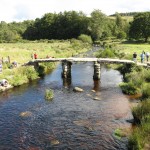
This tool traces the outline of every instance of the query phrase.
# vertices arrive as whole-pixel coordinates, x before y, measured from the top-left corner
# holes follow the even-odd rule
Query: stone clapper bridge
[[[100,78],[100,64],[104,64],[105,63],[110,64],[114,63],[119,64],[135,64],[135,63],[134,61],[128,60],[115,59],[105,58],[77,58],[72,57],[68,58],[49,58],[41,59],[37,59],[30,61],[24,65],[32,65],[36,68],[40,67],[39,66],[39,63],[48,62],[62,62],[62,77],[65,78],[70,78],[71,76],[71,66],[73,62],[92,62],[94,63],[93,67],[94,65],[94,70],[93,79],[95,80],[99,80]],[[150,65],[150,64],[147,63],[147,64],[136,63],[138,65],[141,65],[146,67]]]
[[[130,60],[117,59],[103,58],[78,58],[71,57],[67,58],[49,58],[41,59],[37,59],[30,61],[24,65],[32,65],[36,68],[40,67],[39,66],[39,63],[48,62],[62,62],[62,77],[65,78],[70,78],[71,76],[71,66],[73,62],[93,62],[94,70],[93,79],[95,80],[99,80],[100,78],[100,64],[110,64],[114,63],[119,64],[135,64],[135,62]],[[148,64],[143,64],[143,66],[148,66]]]

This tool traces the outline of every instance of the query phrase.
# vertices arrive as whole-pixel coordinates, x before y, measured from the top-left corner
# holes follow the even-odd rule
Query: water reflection
[[[70,78],[62,78],[63,82],[63,87],[69,89],[71,87],[72,83],[72,79]]]
[[[101,91],[100,90],[100,80],[93,80],[94,84],[93,90],[97,92]]]

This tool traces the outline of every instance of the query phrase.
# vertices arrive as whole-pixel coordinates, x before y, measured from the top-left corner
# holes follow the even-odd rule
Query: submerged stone
[[[32,112],[28,111],[24,112],[21,112],[20,115],[22,117],[28,117],[32,115]]]
[[[97,101],[102,100],[98,97],[94,97],[93,100],[99,100]]]
[[[74,87],[73,91],[78,92],[83,92],[84,90],[78,87]]]

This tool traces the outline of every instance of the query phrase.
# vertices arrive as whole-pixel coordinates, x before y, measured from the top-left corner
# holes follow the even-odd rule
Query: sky
[[[78,12],[81,11],[87,15],[88,17],[92,11],[99,9],[103,13],[107,15],[109,15],[113,14],[117,12],[119,13],[128,12],[135,12],[150,11],[150,0],[0,0],[0,21],[11,22],[15,21],[18,22],[26,20],[33,20],[37,18],[41,18],[45,13],[57,13],[66,11],[70,11],[74,10]]]

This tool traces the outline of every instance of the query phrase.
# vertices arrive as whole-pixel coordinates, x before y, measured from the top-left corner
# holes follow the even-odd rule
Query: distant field
[[[127,20],[129,22],[133,21],[133,16],[122,16],[122,19]],[[107,17],[111,19],[116,19],[116,17],[112,16]]]
[[[46,58],[47,55],[53,57],[67,57],[78,54],[78,53],[87,51],[87,47],[82,44],[81,42],[75,41],[71,43],[70,41],[65,41],[61,42],[57,41],[59,42],[47,43],[6,43],[0,44],[0,59],[3,57],[4,60],[8,60],[7,58],[9,55],[11,62],[16,61],[19,63],[24,63],[30,60],[31,60],[31,54],[36,52],[38,56],[38,58]]]

